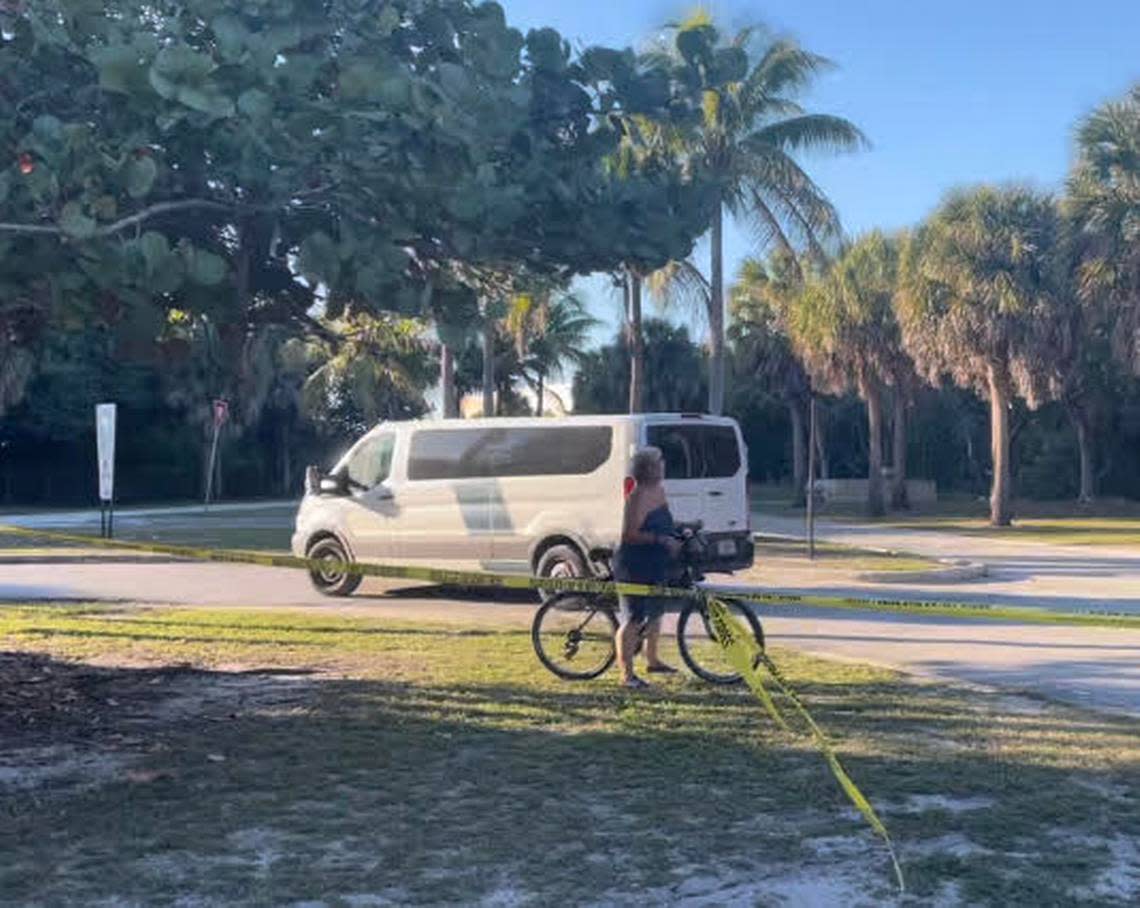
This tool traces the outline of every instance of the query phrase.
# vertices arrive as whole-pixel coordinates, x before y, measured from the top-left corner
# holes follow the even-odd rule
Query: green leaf
[[[127,94],[132,94],[146,87],[147,64],[137,47],[121,44],[91,48],[88,52],[88,57],[98,72],[100,87],[106,91]]]
[[[355,100],[373,98],[377,89],[383,78],[380,68],[371,62],[357,61],[348,65],[342,70],[339,80],[340,95],[347,100]]]
[[[152,64],[150,72],[150,79],[155,89],[162,97],[173,100],[177,98],[179,86],[186,85],[201,85],[215,69],[213,61],[208,57],[184,45],[166,46],[159,52]]]
[[[186,273],[193,282],[205,286],[216,286],[224,280],[227,274],[227,264],[223,258],[207,250],[199,248],[187,243],[180,248],[186,267]]]
[[[229,117],[233,115],[235,107],[233,101],[215,89],[209,88],[201,89],[189,87],[183,87],[178,92],[177,99],[186,106],[194,110],[217,117]]]
[[[144,259],[148,276],[152,277],[161,271],[170,258],[170,247],[165,236],[155,231],[146,231],[137,242],[138,247]]]
[[[223,15],[216,18],[211,24],[219,54],[226,62],[238,62],[246,47],[249,37],[249,33],[240,19],[231,15]]]
[[[392,4],[386,4],[378,17],[374,28],[380,37],[388,37],[400,26],[400,11]]]
[[[63,123],[57,118],[50,115],[40,115],[34,120],[32,129],[36,138],[45,144],[56,145],[63,141]]]
[[[59,220],[60,227],[68,235],[76,239],[87,239],[93,235],[97,227],[96,221],[85,213],[80,202],[72,201],[63,206]]]
[[[273,102],[271,97],[265,92],[258,89],[249,89],[239,96],[237,107],[239,112],[255,123],[263,123],[269,120],[273,110]]]
[[[131,158],[126,169],[126,186],[128,194],[135,199],[141,199],[150,193],[156,179],[158,172],[157,164],[151,156],[145,154]]]
[[[216,67],[210,58],[183,45],[175,45],[161,49],[150,68],[149,79],[155,91],[164,98],[176,101],[190,108],[213,116],[224,117],[232,116],[234,109],[233,102],[211,83],[209,77]]]
[[[340,271],[340,264],[336,242],[325,233],[318,231],[305,239],[301,245],[299,260],[299,267],[304,277],[312,283],[324,283],[330,286],[335,285]]]
[[[471,73],[464,67],[458,64],[445,62],[438,65],[440,84],[444,92],[457,99],[462,99],[470,93],[472,86]]]

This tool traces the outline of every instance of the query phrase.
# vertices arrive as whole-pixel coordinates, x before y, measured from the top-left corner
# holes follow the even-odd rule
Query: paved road
[[[1025,625],[918,616],[881,615],[819,610],[796,616],[788,609],[762,608],[768,634],[775,642],[822,655],[888,665],[919,674],[1034,691],[1068,701],[1140,715],[1140,631]],[[343,614],[481,622],[527,626],[534,611],[534,604],[518,594],[497,602],[479,598],[457,598],[428,587],[411,587],[369,578],[356,596],[345,602],[324,599],[310,589],[305,575],[295,571],[231,565],[172,563],[148,564],[0,564],[0,601],[99,600],[157,602],[195,606],[235,605],[329,611]]]
[[[801,572],[787,583],[837,594],[872,595],[1016,605],[1031,605],[1059,610],[1108,610],[1140,614],[1140,550],[1133,547],[1063,546],[1025,541],[997,539],[938,531],[908,530],[872,525],[817,523],[817,537],[856,546],[893,549],[940,558],[961,558],[987,565],[987,576],[971,582],[947,584],[931,583],[886,584],[848,583],[838,586]],[[805,528],[801,519],[754,515],[753,524],[759,532],[802,536]],[[777,577],[774,583],[785,586]]]

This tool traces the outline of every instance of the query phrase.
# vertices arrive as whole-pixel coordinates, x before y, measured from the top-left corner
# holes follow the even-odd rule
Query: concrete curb
[[[962,560],[934,559],[940,564],[947,565],[943,568],[920,571],[875,571],[856,573],[854,578],[864,582],[881,583],[956,583],[974,580],[987,576],[989,570],[985,564]]]

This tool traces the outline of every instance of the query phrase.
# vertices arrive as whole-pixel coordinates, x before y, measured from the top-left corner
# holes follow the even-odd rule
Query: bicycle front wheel
[[[742,677],[729,662],[727,655],[715,638],[704,605],[696,602],[690,602],[683,609],[678,619],[677,636],[679,651],[685,663],[692,672],[704,680],[716,684],[735,684],[741,682]],[[763,651],[765,643],[762,626],[750,608],[739,600],[725,598],[724,603],[728,608],[730,614],[747,628]]]
[[[532,623],[532,642],[538,658],[546,668],[559,677],[568,680],[588,680],[598,677],[612,665],[616,658],[615,639],[618,623],[612,607],[601,596],[568,592],[559,594],[548,600],[539,608]]]

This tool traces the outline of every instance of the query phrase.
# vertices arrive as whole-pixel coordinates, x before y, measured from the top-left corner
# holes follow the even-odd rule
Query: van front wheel
[[[348,572],[347,567],[352,561],[340,541],[330,536],[317,541],[308,549],[307,557],[320,563],[311,567],[309,572],[311,581],[315,589],[324,595],[336,597],[347,597],[355,591],[362,581],[362,574]]]
[[[536,572],[538,577],[561,578],[581,578],[589,576],[584,558],[575,546],[566,544],[552,546],[543,552],[537,563]],[[539,591],[544,601],[559,591],[551,589],[543,589]]]

